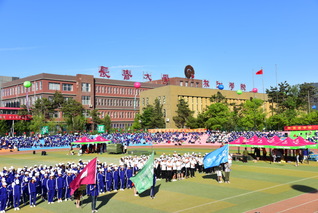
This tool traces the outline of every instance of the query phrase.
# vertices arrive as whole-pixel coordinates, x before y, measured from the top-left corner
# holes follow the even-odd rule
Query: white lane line
[[[290,183],[294,183],[311,179],[316,178],[318,177],[318,176],[312,176],[314,177],[305,178],[289,182],[265,188],[252,191],[246,193],[233,196],[218,200],[202,204],[188,208],[180,210],[173,212],[176,213],[183,212],[189,210],[204,206],[216,203],[223,201],[229,200],[235,198],[240,197],[251,194],[257,192],[263,191],[274,188],[282,186],[292,184]]]
[[[283,211],[279,211],[278,213],[285,212],[295,208],[300,207],[307,204],[317,201],[318,201],[318,199],[314,199],[316,200],[309,201],[305,203],[300,204],[284,210]]]

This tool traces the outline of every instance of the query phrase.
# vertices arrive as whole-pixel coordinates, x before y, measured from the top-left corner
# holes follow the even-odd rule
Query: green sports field
[[[149,196],[149,191],[144,192],[138,197],[133,196],[133,190],[128,190],[100,195],[97,205],[99,212],[112,212],[116,213],[141,212],[231,212],[242,212],[289,198],[317,189],[318,183],[318,163],[311,161],[310,164],[302,164],[296,168],[293,163],[270,164],[269,162],[260,162],[254,163],[250,161],[246,165],[238,161],[234,161],[230,178],[231,184],[217,183],[215,174],[201,174],[197,173],[196,177],[180,181],[167,183],[162,180],[157,182],[156,189],[156,198],[152,200]],[[118,163],[118,159],[124,155],[93,154],[78,156],[71,156],[67,155],[67,151],[48,151],[48,156],[42,156],[39,154],[21,153],[6,155],[0,154],[0,168],[13,166],[17,168],[25,166],[41,165],[54,165],[57,163],[78,162],[79,158],[85,161],[91,159],[97,156],[101,162],[114,163]],[[34,209],[27,206],[21,208],[20,212],[91,212],[90,201],[88,197],[83,197],[83,206],[79,209],[76,208],[74,202],[70,201],[48,205],[47,202],[39,203]],[[191,152],[202,153],[210,152],[212,149],[182,148],[171,147],[173,148],[155,148],[158,157],[163,151],[167,154],[177,151],[179,153]],[[7,212],[14,212],[12,209]]]

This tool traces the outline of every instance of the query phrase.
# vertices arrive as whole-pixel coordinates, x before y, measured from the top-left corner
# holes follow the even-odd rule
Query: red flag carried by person
[[[80,185],[87,184],[96,184],[96,171],[97,157],[96,157],[87,164],[86,166],[70,184],[70,188],[71,190],[70,194],[72,195],[80,186]]]
[[[258,71],[257,70],[256,75],[260,75],[263,74],[263,70],[262,69]]]

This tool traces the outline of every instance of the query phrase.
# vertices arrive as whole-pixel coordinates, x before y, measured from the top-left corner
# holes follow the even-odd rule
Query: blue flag
[[[204,165],[204,169],[213,167],[218,166],[222,163],[228,162],[228,145],[226,145],[222,147],[212,152],[211,152],[205,156],[203,161]]]

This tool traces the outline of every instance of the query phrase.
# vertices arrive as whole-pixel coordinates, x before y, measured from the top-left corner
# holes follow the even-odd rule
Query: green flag
[[[147,161],[143,168],[133,177],[132,177],[129,179],[133,182],[138,193],[141,193],[148,189],[153,185],[154,171],[154,166],[153,168],[154,160],[154,153],[153,151],[150,157]]]
[[[41,129],[41,134],[48,134],[49,132],[49,126],[43,126]]]

